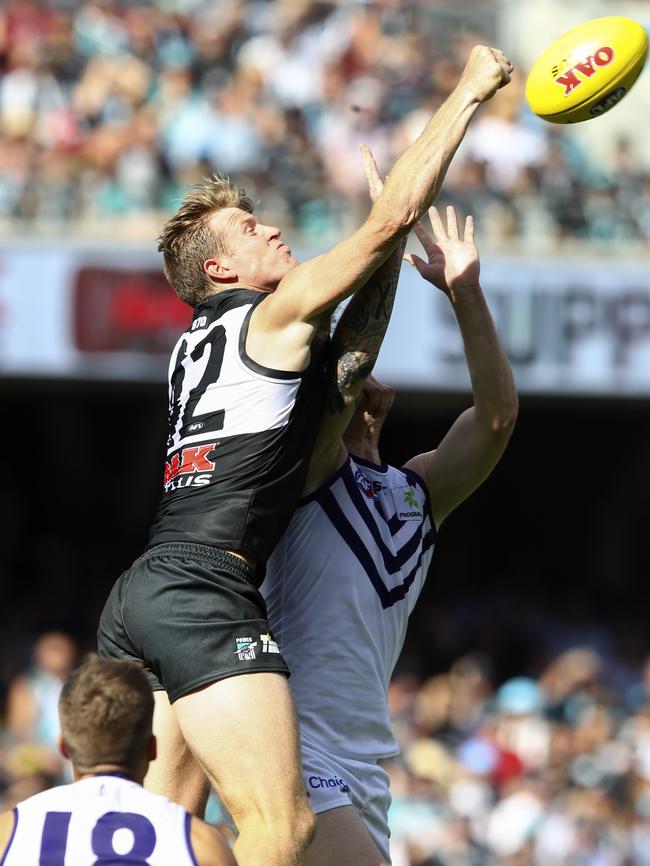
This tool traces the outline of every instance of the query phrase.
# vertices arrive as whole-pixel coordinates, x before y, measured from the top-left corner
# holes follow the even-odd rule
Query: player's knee
[[[297,848],[304,850],[312,839],[316,829],[316,818],[306,798],[301,798],[291,803],[290,807],[280,811],[275,815],[276,833],[295,840]]]
[[[260,809],[246,809],[235,819],[240,833],[265,834],[272,842],[274,849],[286,851],[290,863],[289,855],[304,852],[314,837],[316,826],[316,818],[309,805],[307,800],[302,798],[289,804],[285,803],[283,808],[268,807]]]
[[[305,804],[298,807],[291,813],[282,815],[280,826],[276,826],[275,842],[284,848],[288,862],[298,862],[313,840],[316,829],[316,818],[309,806]]]

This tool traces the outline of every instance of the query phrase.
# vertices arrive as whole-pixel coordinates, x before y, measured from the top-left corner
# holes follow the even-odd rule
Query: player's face
[[[251,287],[271,291],[275,289],[283,277],[299,263],[291,256],[291,249],[280,239],[281,233],[279,228],[258,222],[255,216],[237,208],[226,208],[216,213],[213,219],[213,229],[221,233],[229,252],[220,258],[221,263],[237,275],[237,281]]]

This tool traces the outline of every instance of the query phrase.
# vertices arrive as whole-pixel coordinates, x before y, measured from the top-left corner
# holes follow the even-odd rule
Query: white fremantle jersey
[[[266,579],[261,589],[267,603],[269,624],[292,674],[290,682],[298,710],[302,736],[341,755],[374,759],[394,754],[399,750],[392,733],[387,704],[387,687],[402,647],[409,617],[423,585],[432,556],[435,533],[425,484],[414,472],[350,457],[340,471],[315,493],[300,502],[288,527],[268,563]]]
[[[140,785],[125,778],[111,775],[102,775],[51,789],[27,799],[16,807],[17,820],[13,836],[2,866],[95,866],[99,864],[120,864],[132,866],[197,866],[190,842],[190,817],[181,806],[144,790]]]

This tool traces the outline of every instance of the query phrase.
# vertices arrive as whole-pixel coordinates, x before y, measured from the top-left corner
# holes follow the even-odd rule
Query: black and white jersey
[[[323,409],[325,346],[313,349],[309,367],[301,372],[278,371],[261,366],[248,357],[245,347],[251,313],[269,295],[252,290],[236,289],[213,295],[196,308],[191,328],[180,337],[170,360],[168,434],[163,497],[151,530],[149,547],[166,542],[187,541],[235,549],[264,564],[285,528],[301,492]]]

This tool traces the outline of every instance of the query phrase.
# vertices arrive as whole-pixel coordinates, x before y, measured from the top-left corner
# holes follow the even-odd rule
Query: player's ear
[[[203,266],[204,271],[211,281],[219,284],[226,283],[231,283],[236,281],[238,277],[237,273],[229,266],[230,262],[226,257],[221,258],[211,258],[204,261]]]
[[[69,750],[61,734],[57,734],[56,740],[57,746],[64,758],[70,760]]]

